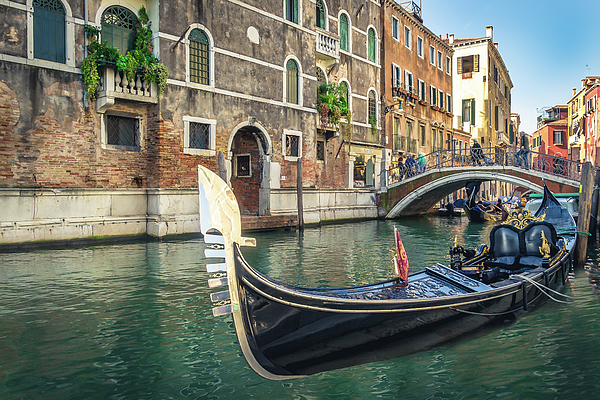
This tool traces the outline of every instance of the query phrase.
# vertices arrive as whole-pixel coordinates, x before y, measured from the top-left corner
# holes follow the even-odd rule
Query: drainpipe
[[[83,0],[84,4],[84,28],[88,25],[88,0]],[[87,36],[84,29],[84,59],[88,54],[88,49],[87,47],[88,43]],[[89,107],[86,91],[84,87],[84,96],[83,98],[84,108],[86,111]]]

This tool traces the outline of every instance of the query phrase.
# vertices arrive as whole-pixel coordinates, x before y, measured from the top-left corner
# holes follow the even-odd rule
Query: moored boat
[[[515,318],[524,311],[544,301],[549,290],[560,290],[567,278],[576,238],[573,219],[548,191],[543,204],[535,215],[522,210],[515,210],[507,222],[492,229],[490,246],[482,245],[476,250],[466,250],[456,244],[451,250],[452,263],[450,267],[436,264],[409,275],[405,282],[398,278],[361,286],[341,288],[303,288],[276,281],[258,272],[247,263],[241,251],[242,246],[255,244],[252,239],[242,238],[239,210],[233,193],[219,177],[204,167],[199,167],[200,221],[205,240],[211,247],[204,252],[207,257],[222,258],[224,262],[207,265],[207,270],[214,275],[208,280],[211,287],[228,286],[228,290],[211,294],[211,299],[218,305],[212,310],[215,316],[232,313],[237,336],[243,354],[251,368],[267,379],[288,379],[404,355],[455,338],[492,322]]]

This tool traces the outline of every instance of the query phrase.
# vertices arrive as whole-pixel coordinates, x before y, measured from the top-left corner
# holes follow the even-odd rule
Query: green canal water
[[[576,270],[563,292],[572,297],[570,304],[551,302],[524,314],[517,322],[487,329],[410,356],[315,375],[299,380],[275,382],[262,379],[248,367],[239,349],[230,316],[212,318],[202,239],[180,241],[142,242],[78,248],[43,250],[0,254],[0,399],[380,399],[597,399],[600,385],[600,253],[595,247],[590,250],[586,266]],[[391,222],[373,221],[308,228],[303,232],[273,232],[256,234],[258,247],[244,250],[247,260],[268,276],[290,283],[311,286],[341,286],[368,283],[392,276],[393,225],[399,228],[413,271],[437,262],[449,263],[447,252],[457,235],[459,243],[471,248],[486,240],[491,225],[471,225],[466,218],[449,219],[429,217]]]

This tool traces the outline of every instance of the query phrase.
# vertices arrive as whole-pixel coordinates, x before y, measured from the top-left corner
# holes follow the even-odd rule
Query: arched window
[[[286,8],[286,19],[291,22],[298,24],[299,20],[298,21],[299,11],[298,0],[285,0]]]
[[[369,28],[368,33],[368,43],[367,47],[368,51],[368,60],[374,62],[375,62],[376,58],[376,48],[375,46],[376,42],[376,38],[375,31],[373,28]]]
[[[297,64],[295,60],[289,59],[286,64],[286,100],[288,103],[299,104],[299,69]]]
[[[377,125],[377,115],[376,111],[377,109],[375,91],[371,90],[368,95],[368,123],[375,126]]]
[[[106,41],[107,45],[116,47],[122,54],[126,54],[130,50],[134,50],[137,30],[139,26],[138,20],[135,14],[130,10],[124,7],[114,5],[107,8],[104,12],[101,19],[102,31],[102,41]]]
[[[32,4],[33,8],[34,58],[62,63],[66,63],[65,16],[66,16],[65,9],[60,0],[34,0]]]
[[[349,107],[349,90],[347,82],[343,81],[339,83],[339,85],[340,91],[345,100]]]
[[[191,31],[188,37],[189,41],[189,74],[191,82],[198,83],[206,85],[210,85],[210,42],[206,33],[202,30],[196,28]]]
[[[346,14],[340,14],[339,27],[340,45],[340,49],[345,51],[349,51],[349,23],[348,18]]]
[[[322,29],[326,29],[326,10],[323,3],[323,0],[317,0],[316,3],[316,17],[317,27],[321,28]]]
[[[318,87],[319,87],[324,84],[328,84],[326,75],[324,71],[321,67],[317,66],[316,68],[317,86]]]

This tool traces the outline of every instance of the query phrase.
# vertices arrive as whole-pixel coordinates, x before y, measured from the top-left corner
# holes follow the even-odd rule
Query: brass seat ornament
[[[518,229],[522,229],[530,224],[530,223],[538,221],[544,221],[545,217],[545,214],[543,214],[539,217],[537,217],[526,209],[518,209],[510,213],[507,219],[500,224],[507,225],[512,225]]]

